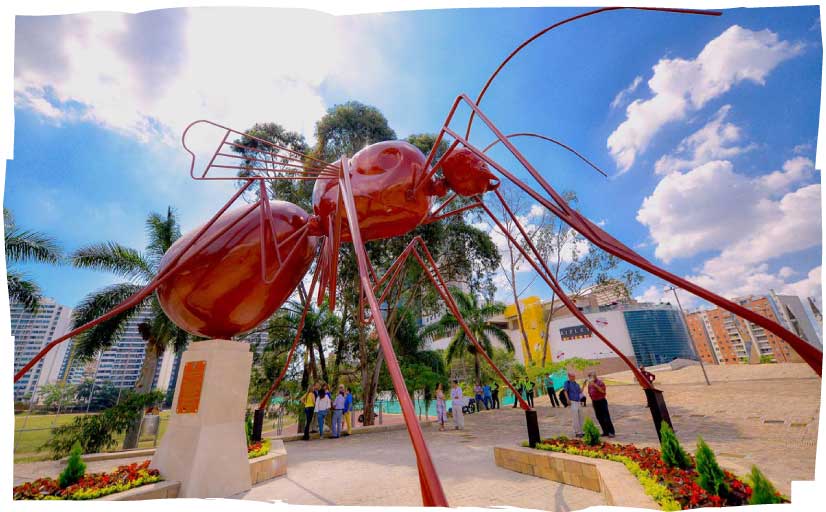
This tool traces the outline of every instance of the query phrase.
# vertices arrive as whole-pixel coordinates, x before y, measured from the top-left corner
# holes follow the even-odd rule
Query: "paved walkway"
[[[821,381],[803,364],[708,367],[712,386],[706,386],[698,367],[657,373],[657,383],[663,390],[679,439],[693,453],[698,435],[702,436],[716,452],[721,465],[743,476],[755,464],[787,495],[792,480],[812,480],[814,473]],[[287,476],[260,484],[237,498],[266,501],[281,500],[292,504],[351,505],[417,505],[421,504],[415,460],[406,430],[357,435],[336,440],[330,439],[286,443],[289,467]],[[434,426],[424,426],[425,436],[451,506],[510,506],[557,511],[576,510],[604,503],[599,494],[504,470],[494,465],[492,446],[516,444],[527,438],[522,410],[508,408],[466,416],[465,431],[438,432]],[[657,439],[643,393],[627,373],[608,376],[612,381],[629,383],[608,386],[608,398],[617,433],[616,441],[656,447]],[[536,400],[542,437],[571,433],[569,410],[551,408],[545,396]],[[62,464],[51,461],[14,465],[15,484],[41,475],[58,475]],[[102,471],[137,459],[123,459],[89,463],[89,471]],[[586,415],[594,417],[590,405],[584,409]]]
[[[421,506],[421,498],[414,454],[406,430],[401,430],[330,439],[286,443],[288,455],[288,476],[259,484],[249,491],[235,497],[248,500],[274,501],[279,500],[292,504],[323,505]],[[513,506],[532,509],[560,511],[577,510],[605,503],[600,494],[517,473],[497,467],[493,459],[493,445],[516,445],[527,437],[522,410],[507,408],[465,416],[465,430],[440,432],[434,424],[423,427],[427,443],[451,506]],[[493,421],[497,422],[496,428],[490,427]]]

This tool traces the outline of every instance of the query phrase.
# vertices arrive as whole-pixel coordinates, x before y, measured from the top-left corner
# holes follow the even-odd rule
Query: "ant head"
[[[485,161],[469,149],[464,147],[455,149],[443,159],[441,166],[444,176],[445,186],[462,196],[469,197],[482,194],[495,189],[499,186],[499,181],[489,169]]]

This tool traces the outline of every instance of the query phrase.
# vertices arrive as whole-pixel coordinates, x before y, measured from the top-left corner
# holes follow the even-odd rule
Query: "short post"
[[[530,409],[525,411],[528,434],[529,442],[529,447],[534,448],[541,440],[538,424],[537,410]]]
[[[662,391],[654,388],[645,388],[645,392],[648,404],[655,427],[655,430],[659,440],[660,438],[660,430],[662,422],[665,421],[673,430],[673,427],[664,397]]]
[[[253,426],[251,439],[253,442],[257,442],[261,441],[262,437],[263,426],[265,413],[265,408],[254,409]]]
[[[382,425],[383,423],[383,410],[382,403],[383,402],[379,401],[379,424]]]

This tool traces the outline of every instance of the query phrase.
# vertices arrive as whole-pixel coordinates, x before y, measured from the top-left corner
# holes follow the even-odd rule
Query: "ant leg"
[[[137,305],[145,299],[182,265],[182,260],[191,247],[201,239],[206,232],[237,199],[250,187],[254,180],[249,179],[232,197],[192,238],[183,248],[167,265],[166,269],[158,274],[144,287],[107,313],[74,329],[49,343],[42,349],[14,375],[14,383],[19,380],[41,359],[52,349],[59,344],[87,330],[124,312]],[[207,244],[221,236],[228,230],[256,208],[260,204],[254,203],[240,216],[208,239]]]
[[[317,263],[310,286],[307,298],[304,302],[304,306],[297,328],[293,343],[289,352],[285,363],[281,371],[259,405],[258,410],[263,410],[267,405],[272,395],[284,377],[289,366],[301,336],[303,327],[311,302],[311,298],[320,274],[321,266],[318,258]],[[324,246],[322,246],[320,251],[324,251]],[[327,242],[325,239],[324,245],[326,246]]]
[[[582,235],[599,248],[660,278],[724,309],[775,334],[789,344],[819,376],[822,375],[823,352],[779,324],[763,316],[655,265],[622,243],[591,221],[572,208],[515,147],[511,142],[464,93],[457,100],[464,101],[519,162],[553,200],[553,202],[537,192],[449,127],[445,125],[442,130],[477,156]]]
[[[370,308],[377,336],[402,410],[403,416],[416,456],[423,502],[423,506],[449,506],[425,440],[408,391],[385,324],[382,318],[379,304],[371,286],[368,265],[369,259],[361,236],[353,193],[349,175],[349,163],[347,158],[341,160],[343,168],[339,178],[343,202],[346,212],[361,284]]]

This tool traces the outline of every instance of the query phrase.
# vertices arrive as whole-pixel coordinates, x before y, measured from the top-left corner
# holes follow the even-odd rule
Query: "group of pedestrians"
[[[477,413],[481,411],[483,406],[485,410],[500,409],[500,404],[499,392],[500,388],[498,382],[494,382],[492,386],[486,383],[478,382],[474,387],[474,401],[473,405]],[[453,380],[450,391],[451,409],[455,429],[460,430],[464,428],[464,420],[463,407],[467,406],[465,401],[464,394],[458,380]],[[436,389],[436,401],[437,419],[440,431],[446,430],[447,416],[448,411],[445,393],[443,386],[440,382]]]
[[[576,382],[576,376],[574,372],[568,372],[568,379],[564,384],[560,393],[563,398],[562,403],[571,408],[573,429],[575,437],[583,437],[583,412],[581,408],[585,406],[586,392],[591,399],[595,415],[602,430],[602,436],[611,438],[615,437],[615,430],[611,419],[607,401],[607,388],[604,382],[598,378],[596,372],[591,371],[582,386]]]
[[[331,411],[331,437],[338,438],[344,433],[348,436],[352,431],[350,413],[353,402],[351,389],[340,383],[337,393],[333,397],[328,385],[315,382],[303,397],[305,416],[305,424],[303,440],[309,440],[313,416],[317,418],[319,437],[323,439],[325,420]],[[343,430],[346,425],[346,432]]]
[[[530,407],[534,409],[534,403],[536,383],[533,381],[528,381],[526,378],[521,381],[517,382],[516,387],[515,385],[517,391],[525,402],[527,402]],[[515,408],[517,407],[519,401],[514,397],[514,403],[512,407]]]

